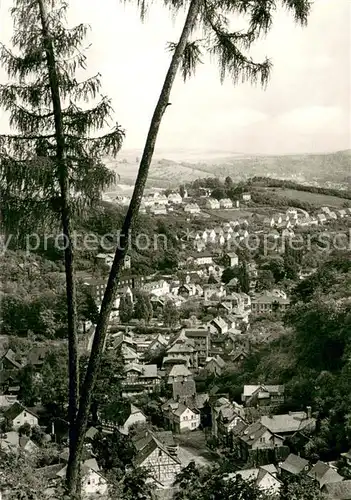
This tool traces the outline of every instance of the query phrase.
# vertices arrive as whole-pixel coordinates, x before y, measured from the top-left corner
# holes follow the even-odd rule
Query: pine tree
[[[249,293],[250,289],[250,278],[249,273],[248,266],[246,262],[243,262],[239,267],[239,284],[241,292],[248,293]]]
[[[310,7],[310,0],[272,0],[265,2],[261,0],[234,0],[230,2],[226,0],[189,0],[187,14],[178,43],[171,43],[169,47],[172,57],[150,125],[131,201],[122,228],[123,240],[115,255],[101,307],[99,320],[96,327],[90,359],[82,391],[77,419],[75,448],[71,452],[67,468],[67,481],[71,492],[75,489],[78,481],[77,468],[83,449],[84,436],[89,412],[91,394],[97,375],[112,306],[116,293],[125,255],[128,249],[128,242],[131,228],[138,214],[162,119],[168,106],[172,88],[179,68],[185,80],[194,74],[196,67],[201,61],[201,52],[207,50],[218,59],[221,82],[228,74],[236,84],[239,80],[255,82],[259,81],[263,86],[267,83],[272,65],[267,58],[262,63],[256,63],[246,53],[261,36],[269,31],[273,24],[273,15],[279,2],[293,12],[296,21],[306,25]],[[232,15],[244,15],[248,22],[247,30],[229,31],[229,22]],[[195,28],[203,29],[204,37],[200,40],[190,40]],[[171,1],[171,6],[176,11],[183,10],[184,2]],[[147,2],[143,0],[139,2],[142,18],[147,8]]]
[[[119,313],[120,321],[123,323],[129,323],[129,322],[133,317],[133,304],[131,299],[129,295],[125,294],[120,298]]]
[[[6,230],[18,236],[24,231],[38,227],[38,222],[61,225],[65,246],[64,255],[65,261],[68,319],[69,361],[70,382],[69,389],[70,446],[74,444],[74,425],[77,409],[78,387],[77,321],[76,290],[74,272],[74,251],[72,237],[72,216],[80,212],[85,206],[98,200],[102,189],[114,181],[115,176],[102,163],[102,155],[116,155],[122,143],[123,132],[117,124],[109,134],[93,138],[90,133],[104,127],[113,114],[110,100],[104,95],[94,107],[88,108],[86,104],[100,95],[100,74],[79,82],[75,75],[77,69],[84,70],[87,64],[83,43],[88,27],[82,24],[70,29],[65,28],[64,20],[67,4],[62,0],[15,0],[11,11],[14,22],[13,50],[0,43],[0,61],[7,71],[9,83],[0,85],[0,106],[10,116],[10,124],[18,134],[0,135],[0,192],[3,203],[3,222]],[[27,221],[27,227],[16,227],[23,220]]]

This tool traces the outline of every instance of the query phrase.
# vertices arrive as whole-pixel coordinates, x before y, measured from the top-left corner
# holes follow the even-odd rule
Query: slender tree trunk
[[[74,255],[72,238],[69,183],[69,179],[68,168],[65,156],[65,140],[63,126],[62,110],[54,50],[49,31],[47,20],[47,14],[45,4],[45,0],[37,0],[39,5],[43,36],[45,44],[48,72],[54,113],[54,117],[56,141],[56,156],[61,196],[61,219],[65,248],[64,252],[65,262],[66,287],[67,305],[68,329],[69,369],[69,412],[70,434],[70,443],[74,441],[74,428],[78,404],[78,351],[77,328],[76,293],[76,289],[74,275]]]
[[[202,0],[192,0],[190,5],[180,38],[172,58],[151,122],[139,168],[137,177],[131,201],[123,224],[121,242],[116,251],[102,303],[98,322],[96,328],[91,352],[84,382],[82,387],[76,423],[76,438],[73,446],[70,450],[66,480],[69,494],[74,494],[77,490],[79,466],[83,448],[85,432],[91,403],[91,398],[98,371],[107,331],[108,324],[114,298],[117,292],[118,282],[128,244],[131,228],[138,214],[160,126],[164,113],[167,108],[172,87],[188,40],[196,21],[200,6]]]

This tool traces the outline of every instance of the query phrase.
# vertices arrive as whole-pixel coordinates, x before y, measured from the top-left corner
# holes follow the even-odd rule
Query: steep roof
[[[124,370],[126,372],[132,371],[136,371],[140,373],[140,375],[143,371],[143,365],[140,365],[136,363],[129,363],[125,365]]]
[[[194,396],[196,393],[196,385],[194,380],[186,380],[188,381],[180,382],[173,382],[172,387],[173,393],[173,397],[176,401],[177,399],[178,398],[184,398]]]
[[[134,465],[138,467],[142,465],[148,457],[154,450],[158,448],[160,450],[168,456],[169,460],[173,461],[176,465],[181,463],[177,457],[171,455],[167,449],[160,440],[155,437],[152,433],[151,437],[148,442],[139,452],[134,459]]]
[[[272,434],[266,427],[261,424],[261,422],[256,422],[252,424],[246,427],[246,428],[241,436],[242,441],[249,445],[252,445],[268,431],[268,432]]]
[[[293,474],[298,474],[302,472],[308,465],[309,464],[308,460],[302,458],[296,455],[291,453],[286,459],[282,464],[281,462],[280,468],[284,470]]]
[[[173,414],[177,416],[181,416],[188,408],[185,404],[181,403],[180,403],[176,409],[172,410]]]
[[[12,421],[19,415],[24,411],[25,411],[35,417],[38,418],[36,414],[32,411],[25,407],[20,403],[17,400],[13,405],[4,412],[4,417],[9,420]]]
[[[343,477],[337,473],[334,469],[324,462],[318,461],[310,471],[309,470],[308,476],[314,479],[319,482],[321,489],[325,484],[339,482],[343,480]]]
[[[240,350],[238,351],[232,350],[229,354],[232,358],[232,362],[234,362],[240,358],[241,357],[247,358],[248,357],[248,353],[244,350]]]

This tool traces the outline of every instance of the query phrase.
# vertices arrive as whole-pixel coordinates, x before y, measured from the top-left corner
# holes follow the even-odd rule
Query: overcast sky
[[[295,26],[292,17],[284,11],[277,12],[274,29],[254,50],[254,55],[260,59],[266,55],[271,58],[273,65],[272,77],[266,90],[245,84],[234,87],[230,81],[220,84],[216,64],[205,58],[194,79],[185,84],[178,78],[171,96],[172,105],[167,109],[157,144],[160,149],[187,149],[220,150],[248,153],[286,153],[335,151],[351,147],[350,130],[350,88],[351,71],[350,54],[351,0],[316,0],[313,6],[308,28]],[[103,78],[103,91],[112,98],[117,120],[126,130],[125,148],[142,148],[152,112],[160,90],[170,57],[165,48],[167,41],[177,41],[181,27],[182,15],[175,22],[167,11],[154,4],[144,24],[140,22],[136,9],[130,6],[126,7],[116,0],[70,0],[71,11],[70,22],[88,22],[92,28],[87,40],[93,44],[88,53],[88,76],[99,71]],[[11,34],[11,22],[8,12],[11,0],[0,0],[0,40],[7,42]],[[6,130],[6,117],[0,116],[0,133]],[[0,68],[0,82],[6,82],[5,73]]]

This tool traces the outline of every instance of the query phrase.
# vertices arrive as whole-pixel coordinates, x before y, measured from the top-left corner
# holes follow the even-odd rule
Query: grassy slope
[[[274,196],[290,198],[292,200],[298,200],[303,202],[307,202],[317,206],[325,206],[338,208],[342,208],[343,204],[346,202],[350,203],[350,200],[333,196],[316,193],[312,193],[293,189],[273,188],[262,188],[267,192],[271,192]]]

